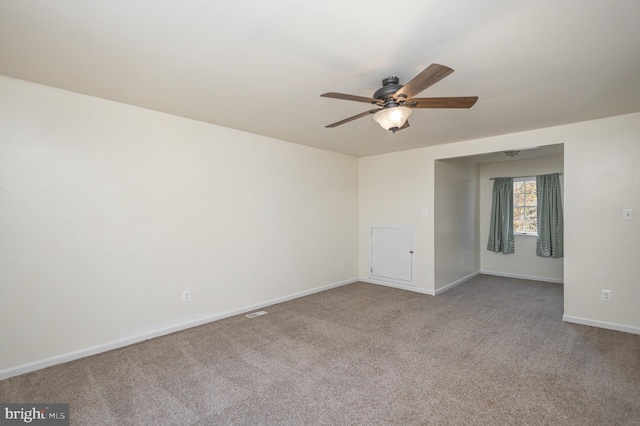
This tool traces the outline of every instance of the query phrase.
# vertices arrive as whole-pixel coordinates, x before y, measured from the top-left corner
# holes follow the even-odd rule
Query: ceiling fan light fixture
[[[504,154],[510,157],[514,157],[520,153],[520,150],[510,150],[508,151],[504,151]]]
[[[394,133],[403,126],[404,126],[408,118],[412,113],[412,109],[402,106],[398,106],[383,109],[374,114],[373,118],[381,127]]]

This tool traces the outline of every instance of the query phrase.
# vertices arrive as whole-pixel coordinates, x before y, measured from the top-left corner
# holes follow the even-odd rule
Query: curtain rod
[[[515,176],[511,178],[515,178],[532,177],[536,175],[531,176],[533,175],[527,175],[523,176]],[[490,180],[498,179],[495,177],[493,177],[491,178],[488,179]],[[561,176],[564,174],[562,173],[556,173],[560,176]]]

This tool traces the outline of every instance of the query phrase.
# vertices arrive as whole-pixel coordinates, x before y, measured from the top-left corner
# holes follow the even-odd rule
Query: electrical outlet
[[[604,301],[611,302],[612,300],[612,291],[610,290],[601,290],[601,300]]]
[[[344,268],[345,265],[345,261],[341,261],[341,265],[340,263],[341,268]]]
[[[182,293],[182,302],[189,302],[190,300],[190,291],[188,290],[184,290]]]

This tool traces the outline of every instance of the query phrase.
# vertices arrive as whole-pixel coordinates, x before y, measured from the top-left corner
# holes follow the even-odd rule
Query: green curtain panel
[[[505,254],[514,253],[513,214],[513,178],[494,178],[491,218],[487,250],[492,251],[496,253],[501,252]]]
[[[537,256],[546,257],[559,258],[563,258],[563,215],[559,174],[554,174],[542,175],[536,176],[537,192],[538,230],[537,246],[536,251]]]

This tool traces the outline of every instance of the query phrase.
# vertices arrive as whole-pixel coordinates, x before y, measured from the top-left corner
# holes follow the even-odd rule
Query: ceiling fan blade
[[[352,95],[333,92],[328,92],[330,93],[325,93],[320,96],[325,97],[344,100],[348,100],[368,103],[375,104],[383,103],[381,102],[383,101],[376,99],[359,96]]]
[[[401,130],[405,129],[409,127],[410,127],[409,121],[407,120],[403,126],[398,129],[398,131]]]
[[[437,64],[432,64],[424,70],[405,85],[396,92],[395,92],[394,96],[397,100],[398,97],[411,98],[450,74],[454,72],[454,70],[445,66]]]
[[[474,96],[472,97],[450,97],[428,98],[414,98],[409,100],[405,105],[411,108],[469,108],[473,106],[479,98]]]
[[[373,109],[359,114],[340,121],[325,126],[325,128],[332,128],[346,123],[354,120],[368,115],[373,114],[379,111],[379,109]]]

